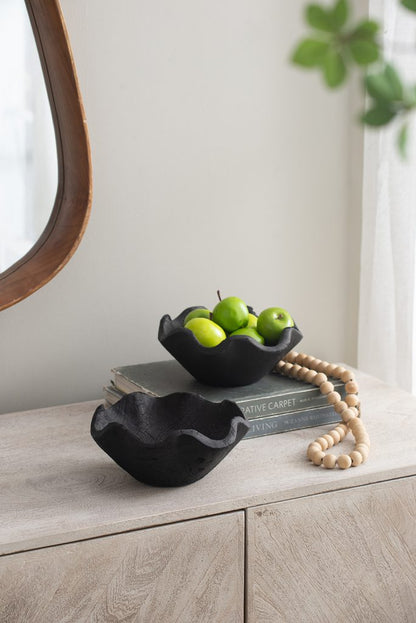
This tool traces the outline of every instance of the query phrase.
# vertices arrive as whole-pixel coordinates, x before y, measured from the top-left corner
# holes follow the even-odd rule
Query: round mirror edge
[[[37,46],[49,99],[55,131],[58,165],[58,181],[56,199],[48,222],[41,236],[30,250],[18,261],[0,274],[0,310],[8,308],[32,294],[52,279],[65,265],[76,251],[88,223],[92,200],[92,167],[87,125],[72,53],[64,20],[58,0],[24,0],[27,8]]]

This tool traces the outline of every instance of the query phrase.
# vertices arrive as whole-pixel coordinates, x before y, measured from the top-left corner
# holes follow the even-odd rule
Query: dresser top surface
[[[304,457],[308,443],[330,429],[330,425],[241,441],[231,453],[207,476],[194,484],[178,488],[154,488],[137,482],[113,462],[92,440],[89,430],[93,412],[102,400],[11,414],[0,415],[0,555],[184,520],[274,502],[416,474],[416,397],[361,373],[357,373],[364,420],[372,442],[370,458],[366,464],[347,470],[329,470],[314,466]],[[339,452],[352,450],[353,440],[349,436],[339,447]]]

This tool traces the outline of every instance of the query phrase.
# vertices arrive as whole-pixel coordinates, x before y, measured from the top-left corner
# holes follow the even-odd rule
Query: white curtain
[[[358,364],[361,369],[375,375],[389,383],[394,384],[416,394],[416,112],[410,116],[409,156],[404,163],[397,154],[396,139],[399,127],[396,123],[383,130],[365,129],[363,207]],[[416,85],[416,15],[401,7],[398,0],[370,0],[370,15],[384,24],[383,38],[386,55],[407,81]]]

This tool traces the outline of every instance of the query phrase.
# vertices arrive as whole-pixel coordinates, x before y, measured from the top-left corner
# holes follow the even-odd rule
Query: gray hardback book
[[[342,420],[332,407],[327,405],[289,413],[283,413],[255,419],[250,421],[250,428],[242,440],[245,439],[302,429],[329,424],[338,423]]]
[[[267,375],[257,382],[251,385],[231,388],[213,387],[202,384],[197,381],[175,360],[163,361],[117,367],[113,369],[115,388],[124,393],[142,391],[155,396],[160,396],[175,392],[189,392],[196,393],[209,400],[220,402],[225,399],[231,400],[237,403],[245,416],[250,420],[280,414],[284,414],[303,411],[318,407],[325,407],[333,411],[332,407],[328,407],[326,399],[316,386],[273,373]],[[335,388],[343,397],[345,394],[344,383],[333,380]]]
[[[299,411],[280,413],[258,418],[248,418],[250,421],[250,428],[242,440],[246,439],[290,431],[340,422],[341,418],[334,410],[331,406],[327,405]],[[103,388],[106,406],[110,406],[122,398],[125,394],[119,390],[113,385],[108,385]]]

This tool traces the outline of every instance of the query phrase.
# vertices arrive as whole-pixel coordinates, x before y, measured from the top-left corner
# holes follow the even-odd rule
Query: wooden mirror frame
[[[70,259],[78,246],[88,222],[92,197],[92,183],[91,160],[87,126],[72,54],[64,21],[58,0],[25,0],[40,59],[52,114],[56,140],[58,168],[57,192],[51,215],[43,232],[32,248],[17,262],[0,274],[0,310],[7,308],[33,293],[54,277]]]

